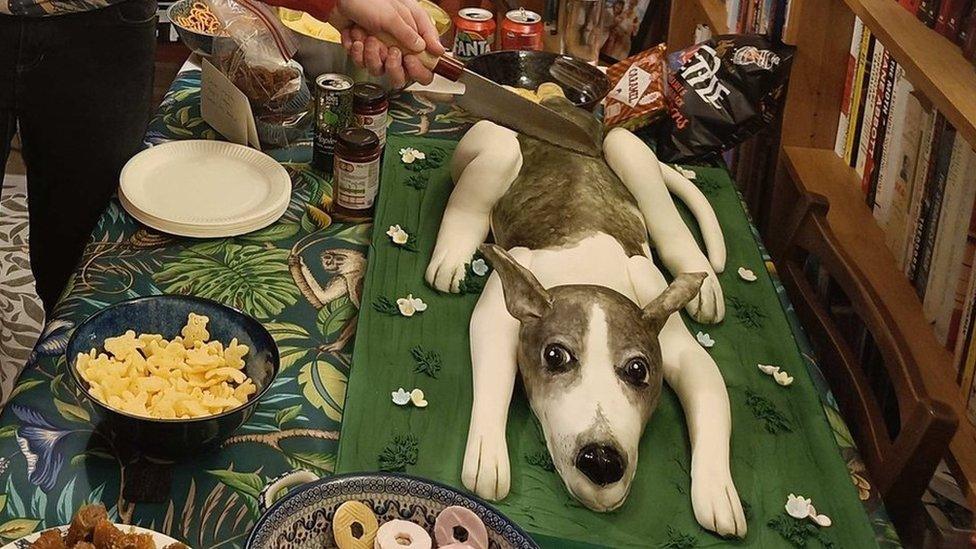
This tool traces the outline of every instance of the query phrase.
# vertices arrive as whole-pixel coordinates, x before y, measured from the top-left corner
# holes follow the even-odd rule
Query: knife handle
[[[433,72],[442,76],[452,81],[457,81],[465,69],[464,65],[459,61],[447,56],[435,56],[426,51],[416,54],[424,66]],[[399,48],[403,51],[407,51],[391,36],[385,33],[381,33],[376,37],[388,46],[395,46]]]

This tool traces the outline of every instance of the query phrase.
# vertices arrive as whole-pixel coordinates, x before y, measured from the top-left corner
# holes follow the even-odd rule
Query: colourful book
[[[935,26],[940,9],[943,0],[921,0],[917,13],[918,19],[931,28]]]
[[[913,282],[919,296],[924,298],[932,268],[932,261],[935,250],[936,239],[939,229],[938,225],[941,215],[944,202],[944,195],[955,138],[955,129],[946,121],[940,136],[935,165],[932,177],[929,204],[926,214],[917,272]]]
[[[903,68],[895,62],[893,72],[889,112],[885,117],[887,123],[884,129],[884,138],[881,148],[880,161],[875,178],[873,212],[882,230],[886,230],[889,222],[896,184],[903,160],[902,144],[907,113],[909,96],[913,88],[908,81]]]
[[[852,37],[844,89],[838,123],[834,150],[839,157],[844,158],[850,130],[850,120],[852,105],[857,90],[854,84],[854,80],[858,70],[863,31],[864,25],[860,18],[856,17]]]
[[[906,85],[905,113],[900,137],[892,154],[894,178],[891,203],[887,216],[887,222],[884,227],[886,243],[901,268],[904,260],[910,206],[914,190],[913,186],[923,131],[924,115],[922,105],[919,99],[913,92],[907,78],[902,78]]]
[[[918,15],[917,14],[919,8],[920,0],[900,0],[899,3],[907,10],[914,15]]]
[[[953,41],[957,40],[960,32],[962,19],[964,19],[970,8],[970,0],[943,0],[935,28],[936,31]]]
[[[876,165],[880,160],[878,145],[884,138],[883,133],[887,120],[887,114],[890,107],[891,89],[890,76],[894,75],[893,59],[888,51],[885,51],[882,58],[880,71],[875,94],[872,120],[861,181],[861,189],[865,196],[869,207],[873,207],[874,178]]]
[[[917,259],[924,220],[922,212],[928,189],[929,175],[934,156],[932,152],[936,145],[937,139],[936,131],[939,127],[940,118],[936,110],[923,104],[923,118],[922,133],[920,140],[917,166],[912,187],[912,197],[906,222],[905,253],[901,260],[902,268],[909,280],[913,280],[917,265]]]
[[[863,105],[865,98],[866,80],[869,76],[870,70],[870,61],[873,55],[873,41],[869,28],[863,24],[857,69],[854,79],[854,88],[852,96],[851,110],[848,123],[848,130],[844,152],[844,159],[849,166],[853,167],[860,135]]]
[[[882,43],[875,38],[869,78],[864,102],[858,147],[854,167],[859,177],[863,176],[869,148],[876,110],[876,102],[881,74],[883,61],[885,54],[885,49]]]

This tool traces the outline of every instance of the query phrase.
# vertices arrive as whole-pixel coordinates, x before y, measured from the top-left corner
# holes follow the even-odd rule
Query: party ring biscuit
[[[451,544],[467,545],[475,549],[488,549],[488,536],[486,528],[481,519],[473,512],[466,508],[458,506],[450,506],[441,511],[435,522],[434,533],[439,547]]]
[[[335,543],[339,549],[372,549],[379,526],[376,516],[368,506],[359,501],[351,500],[344,503],[337,508],[333,520],[333,532]]]

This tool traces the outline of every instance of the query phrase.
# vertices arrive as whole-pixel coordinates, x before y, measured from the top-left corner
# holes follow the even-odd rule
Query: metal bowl
[[[279,352],[274,340],[261,323],[244,313],[211,300],[191,296],[161,295],[133,299],[112,305],[93,315],[78,326],[68,343],[66,351],[66,364],[73,380],[101,417],[104,426],[114,432],[117,439],[148,454],[163,457],[180,457],[192,455],[219,445],[252,416],[260,399],[270,387],[280,368]],[[94,397],[75,366],[76,357],[93,349],[103,352],[105,338],[117,336],[128,330],[143,333],[160,334],[169,339],[179,334],[190,312],[207,316],[211,319],[207,327],[212,339],[227,343],[233,338],[250,348],[245,360],[244,371],[257,387],[257,392],[242,406],[216,415],[189,419],[160,419],[143,417],[111,408]]]
[[[504,50],[484,54],[473,59],[467,64],[467,68],[480,75],[500,84],[534,90],[543,83],[552,82],[560,85],[568,99],[579,107],[592,111],[607,95],[611,90],[612,85],[608,77],[597,68],[573,56],[541,51],[524,51]]]
[[[229,43],[233,40],[228,36],[210,34],[187,28],[178,23],[177,17],[187,16],[195,0],[179,0],[170,6],[167,10],[167,17],[176,30],[182,41],[188,48],[200,55],[207,57],[211,56],[214,50],[215,43],[226,41]]]

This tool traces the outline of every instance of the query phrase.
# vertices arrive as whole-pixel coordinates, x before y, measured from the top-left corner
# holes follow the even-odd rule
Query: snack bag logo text
[[[768,50],[761,50],[753,46],[747,46],[735,50],[732,60],[734,64],[741,66],[749,65],[753,65],[766,70],[770,70],[775,67],[780,63],[780,57],[773,52]]]
[[[611,98],[627,105],[633,109],[638,104],[652,82],[652,75],[636,64],[631,65],[618,82],[610,95]]]
[[[721,65],[721,60],[713,48],[706,46],[702,46],[695,53],[693,57],[681,70],[681,75],[692,89],[706,102],[717,109],[722,110],[721,100],[730,94],[730,90],[718,79],[716,75]]]

